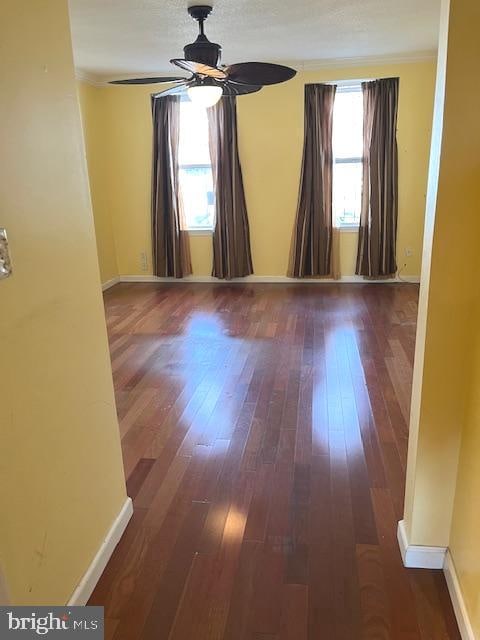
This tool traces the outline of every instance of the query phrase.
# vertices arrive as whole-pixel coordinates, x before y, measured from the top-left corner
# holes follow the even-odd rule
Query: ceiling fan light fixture
[[[263,86],[286,82],[296,75],[295,69],[281,65],[262,62],[248,62],[219,67],[221,55],[221,46],[209,41],[204,31],[204,23],[213,9],[211,0],[209,4],[197,5],[195,0],[188,0],[188,12],[199,24],[199,33],[197,39],[184,47],[184,58],[174,58],[169,61],[191,75],[186,78],[153,77],[149,78],[139,78],[113,81],[113,84],[159,84],[175,82],[175,86],[164,91],[154,94],[155,98],[159,98],[187,93],[192,102],[204,108],[214,106],[223,96],[227,98],[258,92]]]
[[[187,88],[187,91],[189,98],[195,105],[206,108],[214,106],[220,99],[222,97],[223,91],[221,86],[207,85],[198,85]]]

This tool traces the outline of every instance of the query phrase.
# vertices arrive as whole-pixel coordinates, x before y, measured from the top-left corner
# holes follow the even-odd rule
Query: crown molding
[[[300,72],[304,72],[336,68],[361,67],[417,63],[422,62],[435,61],[437,57],[437,52],[433,50],[431,51],[423,51],[400,55],[342,57],[300,61],[298,60],[283,60],[277,62],[294,68]],[[117,73],[109,75],[100,75],[85,71],[77,68],[75,73],[77,80],[98,87],[102,87],[107,86],[110,81],[117,79],[125,79],[151,76],[153,72],[126,73]],[[170,73],[158,71],[155,73],[161,73],[167,77]]]
[[[99,78],[93,74],[88,73],[79,69],[75,69],[75,77],[77,81],[97,87],[101,87],[106,85],[107,83]]]
[[[405,64],[432,61],[436,60],[437,56],[437,50],[423,51],[400,55],[364,56],[346,57],[328,58],[315,60],[297,61],[291,60],[282,61],[282,63],[295,68],[299,71],[312,71],[331,68],[375,66],[382,65]]]

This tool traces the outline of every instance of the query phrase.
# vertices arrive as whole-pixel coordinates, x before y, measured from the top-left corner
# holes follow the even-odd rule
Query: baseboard
[[[397,536],[400,549],[403,561],[405,567],[427,569],[443,569],[450,596],[457,621],[462,640],[475,640],[475,636],[463,596],[451,554],[448,548],[442,547],[432,547],[413,545],[409,545],[405,524],[403,520],[398,523]]]
[[[394,278],[386,280],[374,280],[366,279],[361,276],[342,276],[339,280],[327,279],[302,279],[290,278],[286,276],[259,276],[253,275],[241,278],[230,280],[222,280],[209,276],[189,276],[181,279],[167,278],[162,278],[150,275],[123,275],[118,278],[120,282],[130,283],[173,282],[209,283],[226,284],[259,283],[277,283],[306,284],[310,283],[321,284],[353,283],[374,284],[411,283],[420,283],[420,276],[403,276],[400,278]]]
[[[456,571],[450,551],[447,550],[443,569],[449,592],[462,640],[475,640],[475,635],[473,629],[465,603]]]
[[[118,515],[112,525],[86,572],[80,581],[69,601],[67,606],[84,606],[90,597],[108,562],[115,548],[119,542],[126,527],[133,513],[133,506],[131,498],[127,497]]]
[[[340,278],[340,282],[350,283],[377,284],[390,284],[388,283],[396,284],[400,283],[413,284],[420,284],[420,276],[405,276],[397,277],[389,279],[367,279],[361,276],[352,275],[350,276],[343,276]]]
[[[403,520],[398,523],[397,536],[401,554],[404,566],[410,568],[437,569],[443,569],[447,550],[446,547],[436,547],[430,546],[410,545],[408,539],[405,526],[405,521]]]
[[[102,291],[105,291],[112,287],[120,282],[120,278],[121,277],[117,276],[109,280],[104,283],[102,283]]]

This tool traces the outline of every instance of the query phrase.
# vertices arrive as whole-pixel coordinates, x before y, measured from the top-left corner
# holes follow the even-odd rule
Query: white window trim
[[[336,85],[338,91],[349,91],[361,89],[362,83],[367,82],[371,82],[376,79],[370,78],[366,78],[364,79],[351,79],[331,81],[326,82],[325,84]]]
[[[214,230],[213,227],[205,227],[203,228],[187,228],[186,230],[189,235],[196,236],[210,236],[212,235]]]
[[[341,232],[342,233],[358,233],[359,229],[359,224],[345,223],[338,225],[334,225],[334,228]]]

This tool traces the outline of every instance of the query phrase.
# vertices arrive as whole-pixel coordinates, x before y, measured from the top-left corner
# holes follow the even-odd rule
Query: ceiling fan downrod
[[[199,23],[199,34],[195,42],[187,45],[183,48],[185,59],[215,67],[219,65],[221,57],[221,46],[215,43],[210,42],[206,36],[204,30],[204,23],[214,8],[209,5],[196,5],[188,8],[189,15]]]
[[[188,8],[188,12],[191,17],[199,23],[200,33],[202,35],[204,35],[204,23],[205,21],[213,10],[213,7],[208,5],[196,5]]]

